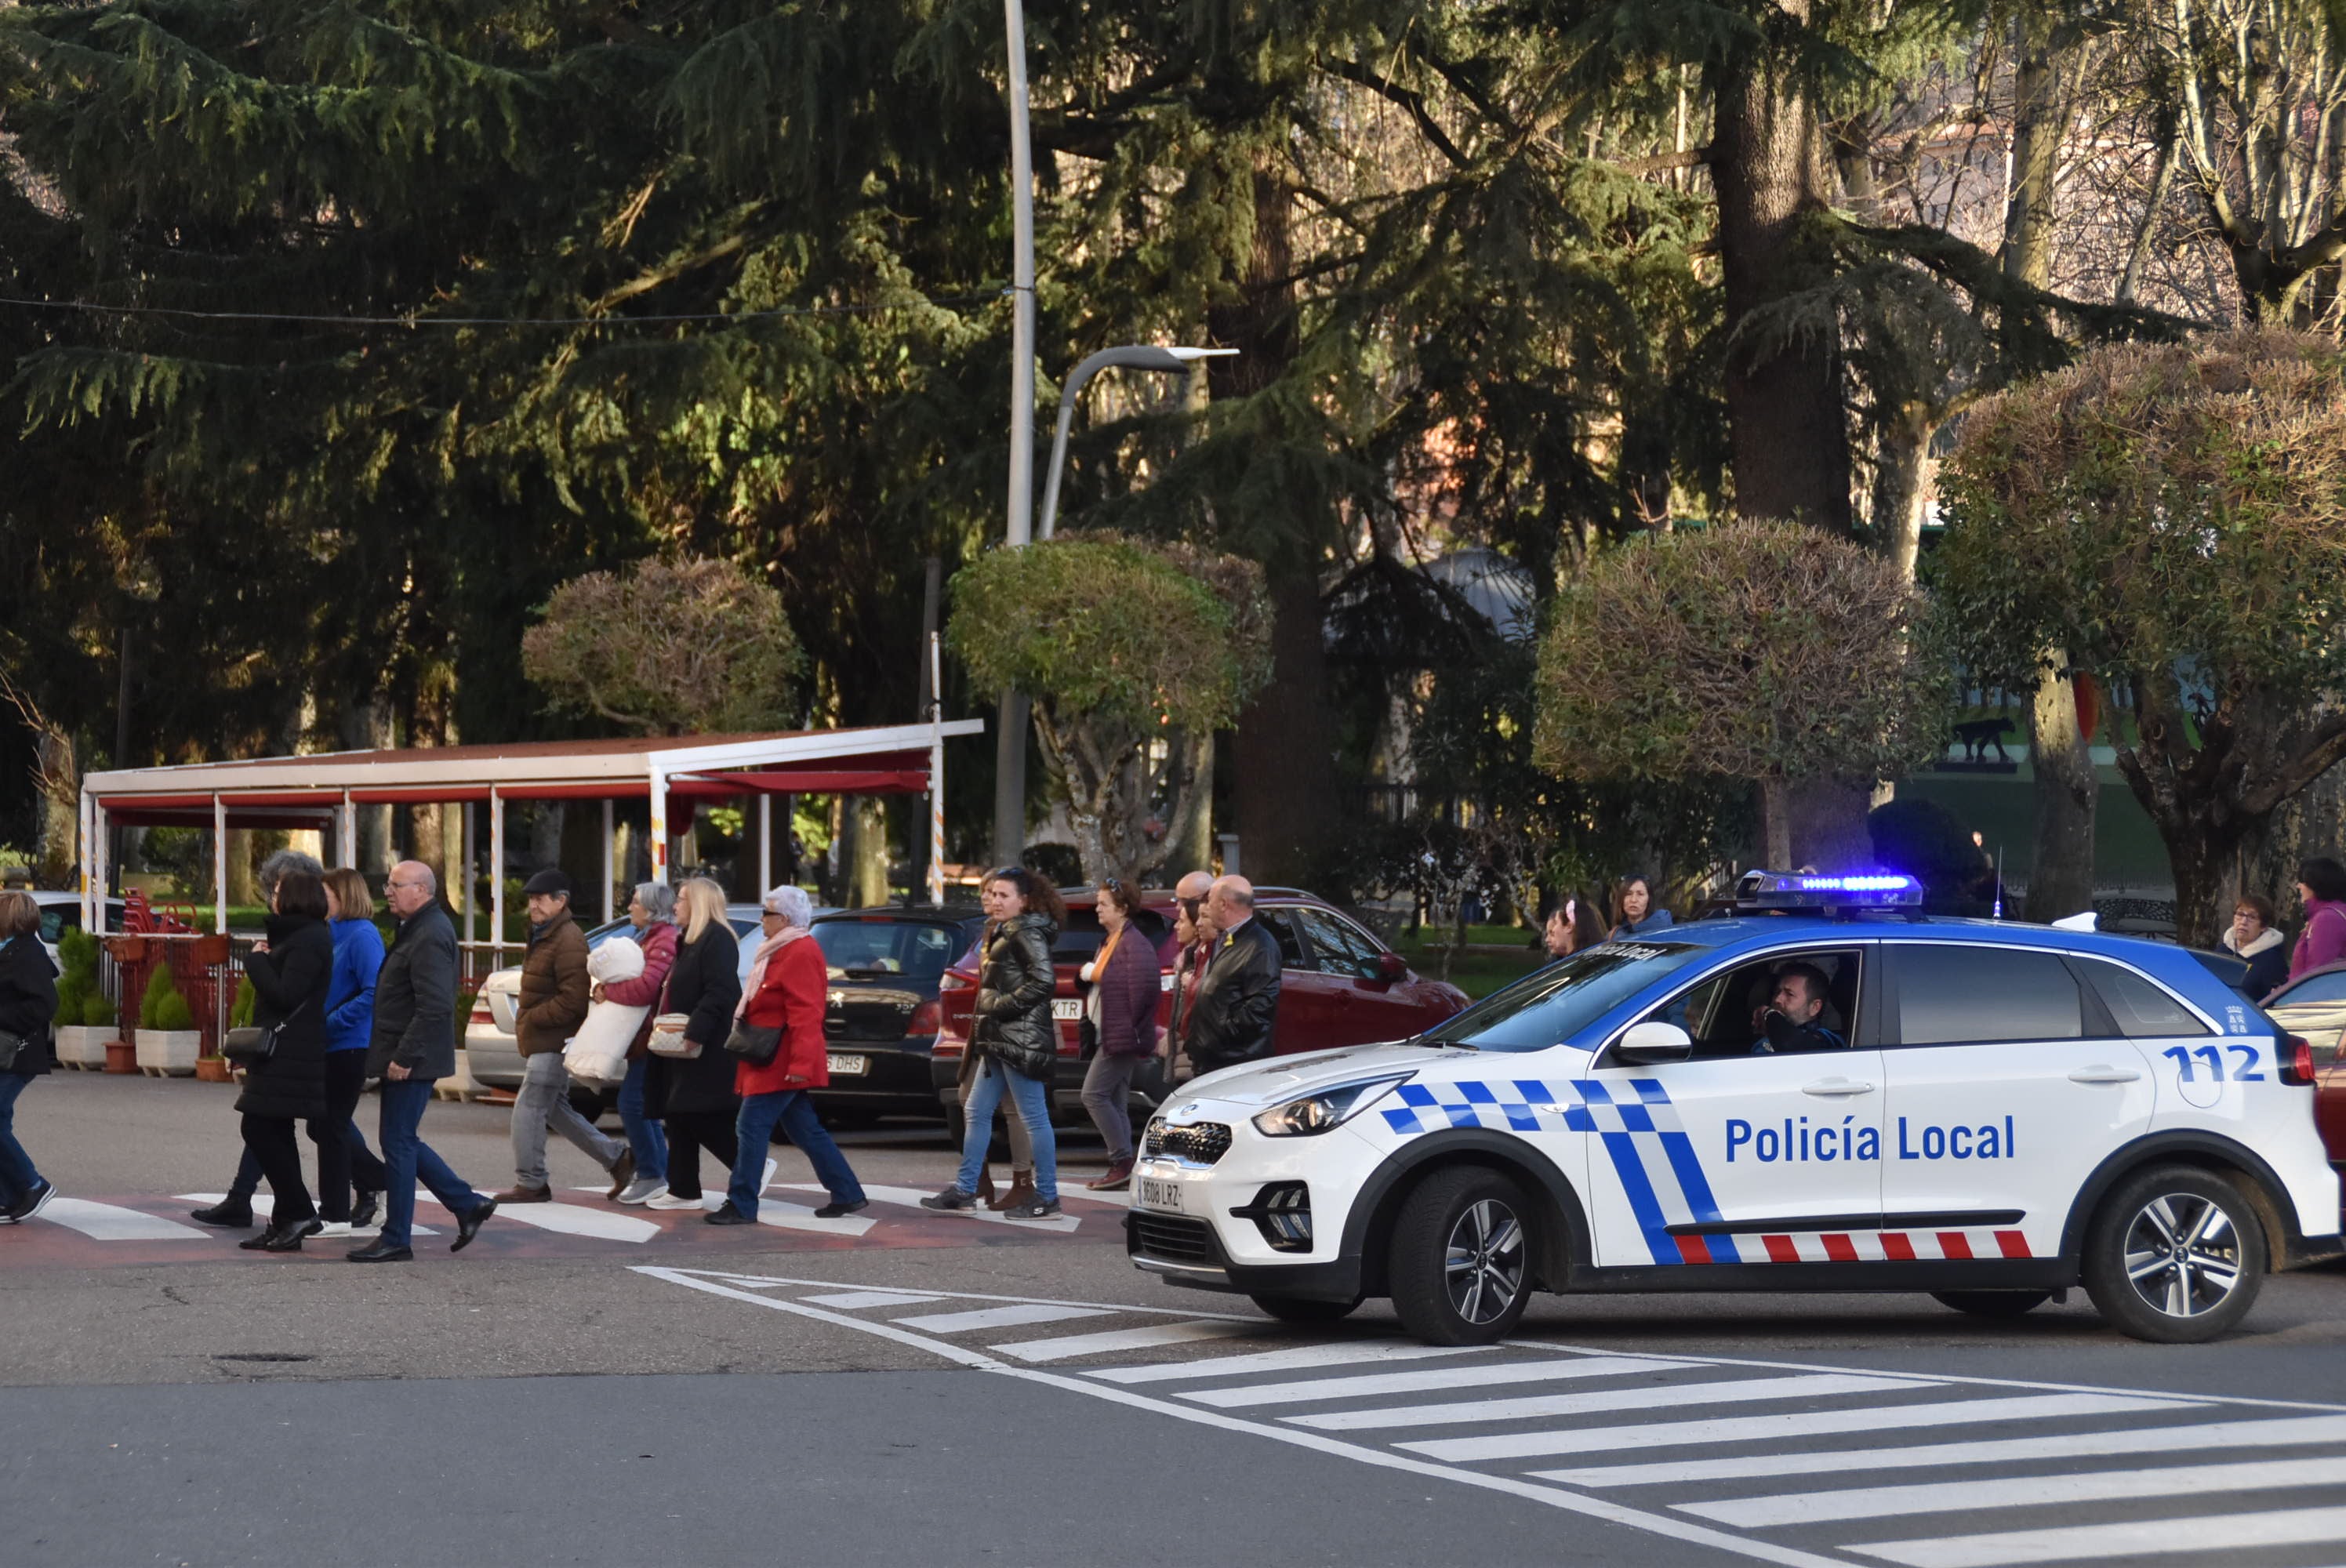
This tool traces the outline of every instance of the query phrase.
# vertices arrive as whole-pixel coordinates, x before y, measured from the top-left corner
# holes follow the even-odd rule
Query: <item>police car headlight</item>
[[[1414,1074],[1402,1074],[1333,1085],[1258,1114],[1251,1121],[1258,1131],[1269,1136],[1312,1135],[1332,1130]]]

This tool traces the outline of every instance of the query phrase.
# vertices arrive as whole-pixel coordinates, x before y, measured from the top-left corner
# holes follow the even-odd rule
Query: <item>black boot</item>
[[[373,1225],[379,1212],[380,1195],[378,1191],[360,1188],[356,1190],[349,1221],[353,1230],[366,1229]]]
[[[255,1223],[253,1212],[248,1201],[231,1194],[217,1205],[190,1210],[190,1217],[201,1224],[222,1227],[250,1227]]]
[[[313,1217],[273,1224],[263,1232],[239,1244],[242,1249],[273,1252],[291,1252],[301,1250],[303,1238],[323,1229],[323,1221]]]

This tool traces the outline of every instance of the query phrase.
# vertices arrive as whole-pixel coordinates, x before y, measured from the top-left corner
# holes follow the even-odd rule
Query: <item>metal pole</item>
[[[227,822],[225,806],[219,793],[212,794],[215,836],[214,855],[216,932],[224,933],[228,931],[226,896],[227,856]]]
[[[76,856],[80,884],[82,930],[94,932],[102,929],[94,912],[94,909],[103,909],[102,897],[93,905],[93,872],[91,849],[93,812],[93,799],[86,786],[80,794],[76,823],[79,839]]]
[[[1013,548],[1026,545],[1031,536],[1035,343],[1033,176],[1022,0],[1005,0],[1014,218],[1011,440],[1006,541]],[[1016,859],[1023,847],[1025,828],[1026,699],[1016,693],[1002,694],[996,762],[994,830],[995,859],[1006,863]]]
[[[667,806],[667,775],[655,764],[649,771],[649,845],[652,882],[666,886],[669,881]]]
[[[474,897],[473,856],[474,845],[472,802],[464,801],[460,806],[457,829],[458,845],[456,857],[457,886],[450,891],[452,905],[459,916],[463,942],[469,942],[474,940],[473,912]]]
[[[356,809],[349,790],[345,789],[342,794],[337,830],[338,836],[337,859],[342,864],[360,870],[356,831]]]
[[[490,841],[490,914],[493,964],[501,969],[505,944],[505,816],[497,789],[494,784],[489,789]]]
[[[941,674],[941,637],[933,632],[928,639],[931,738],[928,787],[930,824],[927,887],[932,906],[942,907],[944,903],[944,751],[942,724]]]
[[[755,891],[760,901],[767,891],[772,887],[772,794],[761,791],[759,796],[759,842],[758,884]]]
[[[1061,393],[1052,453],[1047,472],[1038,536],[1045,541],[1053,538],[1066,447],[1073,421],[1082,392],[1099,372],[1113,367],[1141,369],[1164,373],[1187,373],[1198,361],[1238,354],[1239,350],[1127,345],[1098,351],[1080,362],[1066,380]]]
[[[615,830],[614,818],[614,802],[607,798],[602,803],[602,840],[601,854],[603,893],[603,922],[608,924],[615,919],[613,881],[614,874],[613,860]]]

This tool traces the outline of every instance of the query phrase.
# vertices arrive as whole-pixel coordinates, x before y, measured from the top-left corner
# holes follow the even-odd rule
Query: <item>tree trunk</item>
[[[858,907],[878,907],[890,901],[890,846],[883,799],[874,795],[855,796],[850,817],[852,826],[852,858],[847,861],[850,900]]]
[[[1790,788],[1787,779],[1770,777],[1760,779],[1761,801],[1761,837],[1768,870],[1778,871],[1794,870]]]
[[[2078,720],[2076,688],[2066,673],[2053,673],[2042,679],[2032,699],[2029,744],[2035,807],[2035,831],[2025,918],[2042,924],[2091,909],[2096,876],[2095,837],[2099,785],[2086,738]],[[2055,656],[2056,669],[2066,669],[2066,656]]]
[[[1917,573],[1920,539],[1926,511],[1925,483],[1928,447],[1934,428],[1928,408],[1917,400],[1902,403],[1882,431],[1876,469],[1872,523],[1904,581],[1913,583]]]
[[[1753,313],[1822,280],[1829,263],[1801,235],[1804,219],[1829,207],[1833,186],[1815,107],[1803,94],[1787,56],[1761,46],[1720,73],[1717,86],[1717,118],[1710,168],[1716,190],[1728,321],[1738,328]],[[1844,533],[1851,527],[1850,462],[1837,337],[1822,332],[1731,345],[1723,379],[1737,511],[1741,516],[1798,518]],[[1804,26],[1810,19],[1810,0],[1778,0],[1787,16]]]
[[[1335,797],[1334,738],[1325,700],[1324,641],[1319,585],[1312,574],[1292,572],[1273,582],[1272,677],[1242,713],[1235,738],[1237,818],[1245,866],[1251,880],[1270,883],[1301,883],[1314,877],[1332,824],[1331,805]]]
[[[78,886],[78,852],[79,777],[73,739],[60,728],[51,727],[41,729],[36,737],[36,881],[43,888],[64,889]]]
[[[2057,14],[2049,6],[2022,6],[2014,23],[2015,59],[2011,186],[2005,213],[2003,270],[2012,279],[2043,290],[2051,280],[2055,186],[2059,148],[2066,127],[2058,65],[2052,37]]]

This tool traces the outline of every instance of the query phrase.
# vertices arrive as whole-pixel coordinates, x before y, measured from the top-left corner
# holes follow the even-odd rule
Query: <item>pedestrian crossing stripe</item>
[[[635,1273],[915,1345],[969,1369],[1029,1380],[1117,1404],[1496,1492],[1787,1568],[1832,1568],[1861,1561],[1904,1568],[1991,1568],[2140,1555],[2273,1568],[2310,1560],[2272,1551],[2346,1548],[2346,1506],[2291,1506],[2308,1490],[2346,1483],[2346,1406],[1601,1349],[1517,1339],[1489,1347],[1429,1347],[1219,1313],[944,1292],[908,1304],[884,1288],[637,1266]],[[1548,1454],[1609,1454],[1643,1447],[1666,1456],[1648,1462],[1534,1469]],[[1924,1431],[1948,1428],[1950,1440],[1865,1449],[1835,1439],[1868,1431]],[[1183,1359],[1118,1363],[1120,1351],[1189,1344],[1198,1351]],[[1821,1478],[1814,1491],[1741,1486],[1800,1474]],[[1066,1334],[1066,1313],[1092,1313],[1104,1327]],[[2190,1517],[2144,1519],[2141,1507],[2154,1499],[2162,1512],[2188,1507]],[[1930,1481],[1866,1484],[1873,1469]],[[1599,1494],[1633,1490],[1654,1500],[1635,1503]],[[1688,1415],[1622,1421],[1625,1412]],[[1724,1495],[1702,1495],[1708,1481],[1728,1481]],[[2025,1529],[2003,1515],[2035,1510]],[[834,1309],[869,1301],[869,1317]],[[2119,1462],[2075,1471],[2100,1455]],[[2260,1458],[2282,1449],[2328,1451]]]

